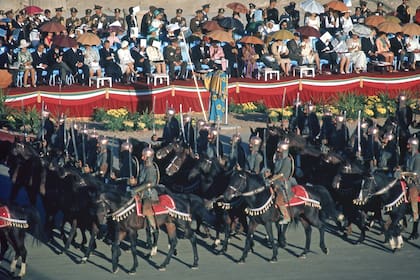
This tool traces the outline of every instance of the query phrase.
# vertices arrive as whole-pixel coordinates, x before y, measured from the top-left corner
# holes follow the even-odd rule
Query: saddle
[[[278,201],[276,201],[276,205],[278,206],[285,206],[292,207],[296,206],[303,205],[309,206],[317,208],[321,208],[320,202],[315,200],[311,198],[306,190],[303,186],[299,185],[296,185],[291,188],[293,195],[286,203],[281,203],[281,205],[280,205]]]
[[[2,228],[7,227],[11,225],[9,221],[1,218],[11,219],[10,212],[7,206],[3,206],[1,207],[0,208],[0,228]]]
[[[159,195],[159,201],[158,203],[154,203],[151,207],[154,213],[154,215],[161,215],[170,213],[168,209],[175,209],[175,203],[172,198],[168,195]],[[143,209],[141,199],[138,195],[135,196],[136,206],[136,212],[138,216],[144,217],[146,215],[143,213]]]

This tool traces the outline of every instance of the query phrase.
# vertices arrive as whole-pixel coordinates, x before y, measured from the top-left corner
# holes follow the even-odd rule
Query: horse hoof
[[[274,257],[268,262],[273,263],[277,263],[278,261],[276,257]]]
[[[419,238],[419,234],[411,234],[408,238],[408,240],[417,240]]]
[[[322,248],[321,248],[323,253],[327,255],[329,254],[329,249],[325,247],[324,247]]]
[[[88,258],[86,257],[82,257],[81,260],[82,261],[79,263],[84,264],[87,262]]]
[[[178,253],[177,249],[174,249],[173,255],[176,256],[178,255]]]
[[[239,264],[244,264],[245,263],[245,259],[243,258],[240,259],[236,262]]]
[[[136,274],[136,270],[133,269],[129,271],[128,274],[131,275],[135,275]]]
[[[114,274],[118,273],[119,269],[120,268],[117,268],[113,270],[113,274]]]
[[[192,270],[198,270],[199,269],[198,264],[193,264],[191,267]]]
[[[166,266],[162,266],[162,264],[159,268],[158,266],[158,270],[164,272],[162,271],[166,271]]]
[[[285,248],[286,246],[286,242],[282,241],[279,242],[279,247],[281,248]]]
[[[301,253],[303,254],[300,254],[298,258],[301,259],[306,259],[307,256],[306,253]]]

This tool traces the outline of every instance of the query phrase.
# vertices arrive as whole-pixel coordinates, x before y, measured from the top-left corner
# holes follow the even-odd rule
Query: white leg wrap
[[[157,246],[153,246],[155,247],[152,247],[150,255],[153,256],[155,256],[157,253]]]
[[[10,264],[10,272],[13,273],[16,271],[16,267],[17,261],[16,259],[13,259]]]
[[[391,237],[389,241],[390,246],[393,251],[396,247],[396,241],[394,237]]]
[[[220,239],[216,239],[214,242],[215,247],[216,246],[219,246],[221,244],[221,240]]]
[[[19,274],[17,275],[20,277],[24,277],[26,273],[26,263],[22,263],[21,265],[21,269]]]
[[[397,238],[397,249],[401,249],[402,248],[404,243],[403,240],[402,236],[400,234]]]

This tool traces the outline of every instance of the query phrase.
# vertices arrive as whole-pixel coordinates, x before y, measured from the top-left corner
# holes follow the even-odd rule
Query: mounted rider
[[[379,160],[377,166],[379,169],[383,171],[389,175],[393,175],[393,174],[395,170],[398,165],[398,151],[396,139],[395,135],[391,132],[387,132],[382,138],[382,144],[381,146]]]
[[[408,154],[406,163],[405,167],[405,171],[410,172],[412,176],[407,180],[408,185],[409,189],[409,198],[411,205],[413,214],[413,218],[414,222],[417,222],[419,218],[418,207],[418,197],[420,189],[419,179],[420,169],[420,162],[419,143],[419,139],[415,137],[411,137],[408,141]]]
[[[98,137],[97,142],[97,157],[95,169],[95,174],[101,178],[104,178],[109,175],[109,163],[108,165],[109,159],[109,151],[107,146],[108,142],[108,139],[104,136],[102,135]]]
[[[335,128],[333,132],[333,134],[330,145],[333,150],[337,153],[343,155],[348,147],[349,137],[349,132],[348,128],[346,124],[346,117],[343,115],[337,115],[335,119]]]
[[[142,162],[140,166],[140,170],[138,180],[138,187],[134,188],[133,191],[134,193],[138,194],[141,199],[142,205],[142,212],[146,217],[150,226],[152,233],[157,231],[157,225],[154,212],[152,206],[158,203],[159,201],[158,193],[155,187],[156,187],[160,180],[160,176],[158,167],[154,161],[154,150],[150,147],[145,147],[142,152]]]
[[[219,133],[218,128],[214,127],[211,127],[208,132],[208,136],[207,138],[208,140],[206,152],[206,156],[211,160],[216,159],[221,159],[223,156],[223,147],[221,142],[219,138]]]
[[[259,174],[261,173],[264,159],[261,150],[262,139],[258,136],[252,136],[249,141],[249,145],[250,153],[247,157],[246,165],[245,170],[246,170],[252,173]]]
[[[231,144],[231,151],[229,157],[228,169],[237,168],[244,169],[246,165],[246,161],[245,152],[242,146],[242,139],[240,134],[239,133],[235,133],[231,138],[230,142]]]
[[[172,142],[177,140],[179,138],[180,134],[180,128],[179,123],[175,116],[175,109],[171,107],[166,110],[166,116],[165,114],[166,120],[165,125],[163,129],[163,133],[162,137],[158,138],[156,134],[152,135],[152,141],[155,142],[160,141],[160,146],[165,146]]]
[[[289,143],[287,139],[278,143],[276,152],[273,158],[274,166],[273,177],[268,179],[268,185],[274,184],[274,189],[277,195],[276,200],[276,205],[278,206],[283,217],[283,219],[281,223],[285,224],[290,222],[291,218],[286,204],[290,199],[293,195],[291,187],[297,184],[295,179],[292,176],[294,172],[294,162],[293,158],[289,153]]]
[[[310,102],[308,103],[307,103],[304,109],[304,113],[305,117],[303,128],[301,132],[301,135],[307,138],[307,142],[313,144],[317,144],[318,140],[318,137],[320,133],[320,124],[318,118],[316,114],[316,106]]]
[[[408,106],[407,101],[407,96],[403,94],[398,96],[397,103],[397,109],[395,114],[397,121],[397,140],[400,146],[400,160],[399,162],[402,166],[406,157],[406,144],[410,136],[410,132],[409,127],[413,122],[413,114],[412,109]]]

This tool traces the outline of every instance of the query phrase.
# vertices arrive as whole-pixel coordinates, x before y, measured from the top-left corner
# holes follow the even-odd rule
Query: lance
[[[357,148],[359,156],[361,156],[361,110],[359,110],[358,113],[358,121],[357,134],[358,140],[357,144]]]
[[[220,134],[219,136],[220,132],[220,120],[218,116],[217,125],[217,129],[216,144],[216,154],[218,159],[220,155],[219,150],[219,144]]]
[[[181,126],[181,130],[184,143],[186,142],[185,133],[184,124],[183,117],[183,113],[182,104],[180,104],[179,107],[180,122]]]
[[[263,143],[264,147],[263,151],[264,161],[264,169],[267,170],[267,132],[268,128],[265,128],[264,131],[264,139]]]
[[[344,132],[346,144],[347,146],[347,141],[348,137],[347,132],[347,128],[344,126]],[[344,125],[345,125],[346,125],[346,109],[343,114],[344,119],[343,121]]]
[[[287,89],[285,86],[283,92],[282,107],[281,123],[282,129],[283,127],[283,122],[285,105],[286,93]]]
[[[156,133],[155,117],[155,112],[156,100],[156,96],[153,96],[152,111],[153,115],[152,130],[154,136]]]
[[[73,123],[72,123],[71,127],[70,131],[71,129],[71,135],[73,148],[75,157],[75,161],[78,162],[79,160],[77,147],[76,142],[77,140],[75,136],[74,128],[75,124]]]
[[[197,144],[198,134],[198,120],[196,120],[196,123],[194,129],[194,153],[197,154],[197,148],[198,142]]]
[[[298,111],[300,99],[300,92],[297,92],[296,105],[296,110],[295,108],[296,112],[295,110],[295,116],[298,117]]]
[[[86,155],[85,138],[86,134],[87,136],[88,131],[86,125],[87,124],[84,124],[84,128],[82,130],[82,153],[83,165],[84,167],[87,163],[86,162]]]
[[[43,100],[42,102],[41,119],[41,133],[42,147],[44,155],[46,155],[46,147],[44,143],[45,139],[45,116],[44,118],[45,104]]]
[[[192,119],[191,115],[192,111],[191,112],[191,108],[190,106],[189,111],[188,118],[189,120],[187,124],[186,141],[188,145],[188,147],[191,147],[190,138],[190,132]]]
[[[127,138],[129,158],[129,173],[130,179],[131,179],[133,175],[132,174],[132,148],[129,138]]]

